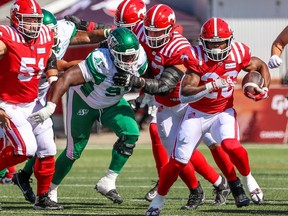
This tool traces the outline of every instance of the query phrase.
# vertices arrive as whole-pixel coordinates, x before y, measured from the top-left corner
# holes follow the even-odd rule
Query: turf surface
[[[1,215],[92,215],[117,215],[121,216],[130,215],[144,215],[149,203],[143,199],[144,195],[153,185],[153,180],[157,180],[154,161],[152,155],[151,146],[148,144],[141,144],[136,149],[117,181],[117,189],[120,194],[124,198],[124,202],[120,205],[113,203],[95,191],[94,187],[99,178],[104,174],[109,164],[111,152],[110,146],[97,145],[89,146],[83,153],[82,157],[75,164],[73,169],[64,180],[58,191],[58,199],[59,203],[63,204],[65,209],[62,211],[36,211],[32,209],[32,205],[25,201],[18,187],[13,185],[0,185],[1,189],[0,198],[2,205]],[[206,203],[195,210],[180,210],[181,206],[185,204],[190,193],[183,183],[179,180],[174,184],[168,195],[164,208],[160,214],[165,215],[174,216],[179,215],[208,216],[241,215],[245,216],[254,215],[288,215],[288,145],[245,145],[249,153],[252,172],[265,194],[265,204],[260,206],[252,204],[248,207],[236,208],[231,194],[226,205],[217,207],[211,206],[213,200],[212,185],[199,176],[199,178],[206,194]],[[201,145],[199,148],[204,154],[209,162],[218,170],[213,161],[210,152],[206,147]],[[33,176],[32,187],[36,193],[36,182]],[[23,164],[17,166],[17,168],[22,168]]]

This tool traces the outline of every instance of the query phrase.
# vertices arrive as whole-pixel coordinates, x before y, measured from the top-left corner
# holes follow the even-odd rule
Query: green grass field
[[[123,171],[118,178],[117,185],[117,189],[125,201],[120,205],[114,204],[109,200],[97,193],[94,189],[95,184],[107,169],[110,159],[111,150],[102,146],[91,146],[87,148],[72,170],[63,182],[58,191],[58,199],[59,203],[63,204],[65,209],[62,211],[36,211],[32,209],[32,205],[25,201],[18,187],[13,185],[1,185],[1,198],[2,208],[1,215],[106,215],[104,216],[115,215],[123,216],[128,215],[144,215],[149,203],[143,199],[144,195],[153,185],[152,180],[157,180],[155,166],[150,145],[144,145],[140,144],[136,149]],[[245,145],[249,153],[252,171],[254,175],[265,194],[265,204],[260,206],[252,204],[248,207],[238,208],[234,205],[234,201],[231,194],[226,205],[218,207],[210,206],[213,199],[212,189],[212,185],[199,176],[206,195],[206,203],[195,210],[180,210],[181,206],[185,204],[189,195],[189,191],[180,180],[175,183],[169,193],[163,210],[160,215],[183,215],[204,216],[241,215],[245,216],[254,215],[288,215],[288,146],[282,145]],[[214,166],[216,165],[211,158],[209,150],[204,146],[200,146],[200,150],[207,156],[207,160]],[[35,178],[32,187],[36,193],[36,187]],[[24,166],[19,164],[17,168],[21,168]]]

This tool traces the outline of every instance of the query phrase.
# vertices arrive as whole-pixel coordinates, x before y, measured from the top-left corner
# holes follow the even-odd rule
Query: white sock
[[[119,174],[114,172],[115,171],[113,171],[109,169],[108,169],[105,174],[105,177],[109,178],[108,179],[113,181],[116,182],[116,180]]]
[[[215,180],[217,181],[212,184],[217,187],[221,184],[222,180],[222,176],[220,174],[218,178],[219,179]]]
[[[163,206],[164,206],[165,196],[164,196],[157,194],[155,198],[154,198],[150,204],[150,206],[148,207],[159,208],[157,209],[162,210]]]
[[[50,191],[54,190],[58,190],[59,185],[58,185],[51,183],[49,189]]]

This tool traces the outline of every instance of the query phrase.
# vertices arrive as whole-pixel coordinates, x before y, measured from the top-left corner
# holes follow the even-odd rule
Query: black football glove
[[[71,15],[68,15],[64,16],[64,18],[65,20],[73,22],[75,25],[77,30],[87,31],[88,25],[89,27],[89,22],[81,19],[77,17],[72,15],[70,16]],[[96,30],[97,29],[106,29],[111,28],[111,25],[109,25],[101,23],[95,23],[94,29]]]
[[[116,73],[113,78],[113,81],[116,86],[120,86],[125,87],[129,86],[132,87],[139,88],[143,87],[145,83],[144,79],[141,78],[131,74],[127,73]]]
[[[87,31],[87,26],[88,28],[89,23],[88,21],[82,20],[79,18],[75,16],[66,15],[65,17],[64,15],[64,18],[65,20],[73,22],[75,25],[77,30]]]

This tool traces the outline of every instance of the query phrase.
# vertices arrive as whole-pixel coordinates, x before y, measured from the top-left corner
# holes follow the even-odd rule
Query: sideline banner
[[[237,112],[237,118],[239,123],[240,129],[240,136],[242,142],[265,143],[269,144],[271,143],[284,144],[288,144],[288,101],[285,97],[288,93],[288,87],[279,85],[271,85],[269,91],[269,97],[262,101],[255,102],[250,99],[246,98],[242,92],[242,89],[236,89],[234,93],[234,107]]]

